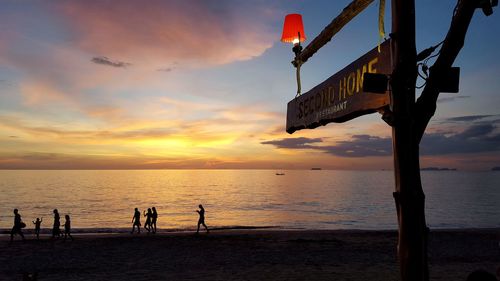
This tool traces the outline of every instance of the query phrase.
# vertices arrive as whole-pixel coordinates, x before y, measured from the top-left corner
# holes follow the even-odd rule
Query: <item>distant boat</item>
[[[285,173],[283,172],[276,172],[275,175],[285,175]]]
[[[318,167],[315,167],[311,168],[311,170],[321,170],[323,169]]]
[[[435,167],[425,167],[420,169],[422,170],[420,171],[457,171],[457,169],[455,168],[451,168],[443,167],[445,168]]]

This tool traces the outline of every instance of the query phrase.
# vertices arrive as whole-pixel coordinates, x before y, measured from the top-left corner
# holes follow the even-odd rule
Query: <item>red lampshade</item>
[[[302,17],[300,14],[286,14],[281,40],[282,42],[293,43],[299,43],[299,32],[300,34],[300,42],[305,41],[306,37],[303,26]]]

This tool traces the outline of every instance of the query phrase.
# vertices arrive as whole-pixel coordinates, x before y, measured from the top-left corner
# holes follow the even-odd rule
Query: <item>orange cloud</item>
[[[222,64],[249,59],[259,56],[267,49],[271,47],[276,35],[269,31],[263,19],[269,18],[269,12],[248,5],[248,9],[232,10],[228,9],[223,2],[197,1],[162,1],[156,0],[144,2],[128,0],[124,1],[64,1],[59,8],[62,12],[70,26],[77,30],[75,38],[78,47],[99,56],[109,56],[115,59],[128,61],[135,65],[145,62],[155,62],[160,66],[181,62],[185,65],[201,66]]]
[[[66,101],[65,94],[55,87],[53,87],[50,83],[46,83],[39,81],[32,81],[28,82],[25,82],[19,86],[24,99],[25,104],[30,105],[38,105],[44,103],[57,102]]]

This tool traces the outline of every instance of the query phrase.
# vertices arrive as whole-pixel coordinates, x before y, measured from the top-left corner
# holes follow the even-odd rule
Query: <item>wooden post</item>
[[[402,281],[417,281],[428,280],[427,255],[427,229],[425,219],[424,207],[425,197],[421,186],[419,160],[419,146],[414,127],[415,105],[416,59],[415,32],[415,13],[414,0],[392,0],[392,35],[393,73],[391,83],[391,107],[394,119],[393,128],[393,149],[395,180],[396,191],[394,193],[397,211],[399,228],[398,256]]]
[[[459,1],[453,15],[452,23],[435,64],[431,68],[430,74],[425,87],[417,102],[415,102],[415,86],[417,77],[415,35],[415,13],[414,0],[392,0],[392,23],[391,44],[392,58],[391,97],[390,112],[384,112],[384,120],[392,126],[395,181],[396,190],[394,196],[396,205],[399,229],[398,240],[398,257],[400,265],[401,279],[405,281],[416,281],[429,280],[427,253],[428,230],[425,218],[425,196],[421,185],[419,158],[419,143],[431,118],[435,114],[437,100],[440,90],[437,82],[451,67],[463,45],[466,33],[477,5],[477,0],[463,0]],[[374,0],[354,0],[320,33],[292,63],[297,66],[305,62],[318,50],[323,46],[348,22],[356,15],[369,5]],[[351,119],[341,115],[332,118],[318,119],[296,122],[297,117],[296,110],[291,103],[298,101],[294,100],[289,103],[287,113],[287,132],[292,133],[296,130],[304,128],[312,128],[331,122],[341,122]],[[316,87],[322,87],[329,79],[334,79],[335,75]],[[289,126],[288,120],[293,120]],[[370,113],[365,110],[363,114]],[[310,94],[312,90],[303,96]]]

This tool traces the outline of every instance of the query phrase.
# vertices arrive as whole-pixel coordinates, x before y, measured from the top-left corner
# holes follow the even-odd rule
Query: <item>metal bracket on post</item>
[[[378,111],[382,116],[382,120],[387,124],[392,127],[394,126],[394,115],[393,113],[388,106],[387,106],[378,110]]]

